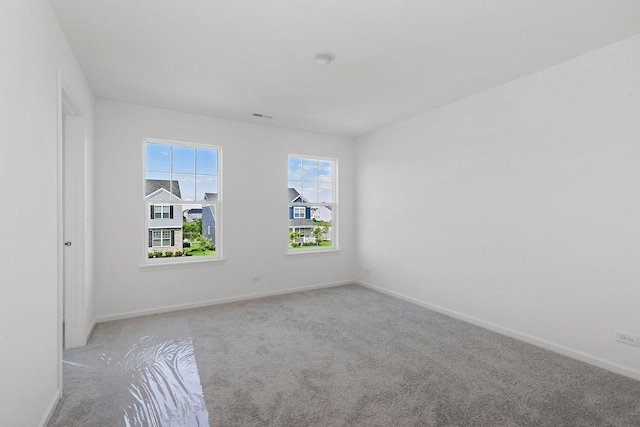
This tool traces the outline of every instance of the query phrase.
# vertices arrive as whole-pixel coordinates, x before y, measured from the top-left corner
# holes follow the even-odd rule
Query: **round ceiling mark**
[[[335,57],[333,54],[329,53],[320,53],[315,56],[314,61],[318,64],[329,64],[334,61]]]

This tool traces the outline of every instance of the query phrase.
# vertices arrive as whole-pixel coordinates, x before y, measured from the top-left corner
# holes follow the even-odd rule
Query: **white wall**
[[[56,401],[61,386],[59,382],[58,295],[57,167],[58,103],[58,69],[64,73],[76,99],[85,112],[86,156],[91,157],[93,97],[47,0],[3,0],[0,4],[0,139],[0,167],[3,207],[0,211],[2,228],[2,255],[0,259],[0,323],[2,342],[0,357],[0,380],[1,424],[9,426],[35,426],[42,422]],[[93,266],[87,265],[84,273],[90,281]],[[87,240],[92,244],[89,230]],[[86,283],[90,293],[92,284]],[[92,229],[90,220],[86,229]],[[89,177],[86,185],[92,185]]]
[[[96,103],[96,300],[98,316],[103,320],[125,315],[152,312],[162,308],[204,304],[229,298],[289,290],[309,286],[353,280],[353,140],[202,116],[98,99]],[[141,270],[146,212],[142,192],[143,168],[143,141],[145,137],[218,145],[222,147],[223,212],[222,225],[225,263],[220,265],[161,270]],[[288,236],[287,183],[287,153],[338,158],[339,177],[340,253],[287,257]],[[261,282],[249,282],[252,276],[261,276]]]
[[[614,342],[614,330],[640,335],[640,35],[358,139],[356,147],[357,276],[360,281],[438,308],[493,328],[630,375],[640,379],[640,348]]]

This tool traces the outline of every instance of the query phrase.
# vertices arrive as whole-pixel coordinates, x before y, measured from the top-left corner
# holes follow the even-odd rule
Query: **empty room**
[[[236,0],[3,0],[0,4],[0,113],[3,245],[0,261],[2,344],[0,359],[0,426],[78,426],[640,426],[640,3],[636,0],[420,0]]]

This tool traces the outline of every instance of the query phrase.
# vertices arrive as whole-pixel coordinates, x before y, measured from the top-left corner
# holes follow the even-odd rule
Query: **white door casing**
[[[62,387],[62,349],[86,346],[86,310],[84,298],[84,206],[85,200],[84,189],[85,183],[84,174],[85,168],[84,151],[85,138],[84,119],[81,110],[75,102],[63,75],[59,72],[58,139],[58,209],[58,301],[59,382]]]

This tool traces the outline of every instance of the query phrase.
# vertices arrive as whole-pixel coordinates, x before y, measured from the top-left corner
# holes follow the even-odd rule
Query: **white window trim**
[[[289,203],[289,206],[310,206],[330,206],[332,211],[332,246],[326,247],[320,247],[308,246],[310,247],[289,248],[287,242],[287,250],[285,254],[290,258],[319,255],[337,254],[340,252],[339,241],[339,213],[338,204],[339,198],[338,171],[339,167],[337,158],[289,153],[287,156],[287,166],[289,157],[297,157],[309,159],[331,161],[332,163],[332,178],[331,176],[333,202],[329,203]]]
[[[223,201],[223,154],[221,145],[206,144],[156,138],[142,138],[142,159],[141,170],[143,171],[142,188],[141,194],[143,199],[145,224],[141,237],[142,247],[141,251],[142,261],[138,267],[143,271],[150,271],[158,269],[168,269],[188,267],[224,264],[225,260],[223,256],[223,230],[219,224],[224,224],[222,207]],[[146,143],[156,143],[172,145],[180,145],[190,147],[213,149],[217,150],[218,168],[218,184],[217,189],[218,193],[217,200],[213,201],[203,200],[170,202],[162,200],[162,205],[173,205],[196,204],[215,206],[216,218],[215,236],[216,256],[181,257],[153,258],[148,258],[150,248],[148,244],[148,231],[155,228],[149,226],[149,213],[150,206],[155,204],[150,200],[144,200],[145,187],[146,155]],[[174,208],[174,219],[176,214]]]
[[[154,219],[165,219],[170,219],[170,205],[166,204],[157,205],[153,204],[152,204],[154,211]],[[166,217],[166,218],[164,216],[164,208],[167,208]],[[157,208],[162,208],[158,211],[160,212],[156,211]],[[160,217],[157,217],[158,212],[160,215]]]
[[[151,248],[162,248],[171,247],[171,231],[173,230],[161,229],[149,229],[152,233],[152,244]],[[160,245],[153,245],[156,240],[160,240]],[[168,240],[169,244],[165,245],[163,244],[165,240]],[[156,238],[155,235],[156,233],[160,233],[160,237]],[[168,233],[168,237],[164,237],[165,233]]]
[[[296,219],[304,219],[306,216],[306,206],[293,206],[293,218]],[[301,217],[300,215],[301,212]]]

